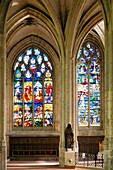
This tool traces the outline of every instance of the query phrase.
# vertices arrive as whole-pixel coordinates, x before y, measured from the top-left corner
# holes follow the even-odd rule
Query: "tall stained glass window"
[[[33,126],[37,127],[48,126],[52,126],[53,124],[53,70],[51,62],[49,60],[48,56],[40,51],[39,49],[35,48],[29,48],[19,56],[14,66],[14,106],[13,108],[14,112],[13,117],[14,123],[14,127],[33,127]]]
[[[87,42],[81,47],[79,51],[77,60],[78,60],[77,66],[77,70],[78,88],[78,122],[79,126],[100,126],[100,82],[101,84],[100,77],[101,70],[100,59],[100,52],[98,48],[93,44],[89,42]]]

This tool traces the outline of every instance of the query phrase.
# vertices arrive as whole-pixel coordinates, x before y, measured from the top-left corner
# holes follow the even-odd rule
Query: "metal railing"
[[[82,153],[75,153],[75,165],[84,166],[90,167],[94,167],[103,168],[104,162],[104,158],[103,154],[100,155],[96,154]]]

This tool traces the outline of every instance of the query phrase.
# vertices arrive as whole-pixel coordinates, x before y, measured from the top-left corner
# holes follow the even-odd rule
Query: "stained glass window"
[[[33,126],[37,127],[48,126],[52,126],[53,124],[53,70],[51,62],[49,60],[48,56],[40,51],[39,49],[35,48],[29,48],[19,56],[14,66],[14,106],[13,108],[14,112],[13,117],[14,123],[14,127],[33,127]]]
[[[81,126],[100,126],[100,85],[101,81],[100,80],[101,66],[100,64],[101,58],[99,49],[93,44],[89,42],[87,42],[81,47],[79,51],[77,60],[78,60],[77,66],[77,70],[78,88],[78,125]]]

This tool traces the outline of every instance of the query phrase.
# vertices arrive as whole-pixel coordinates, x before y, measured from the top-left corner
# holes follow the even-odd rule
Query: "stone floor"
[[[7,164],[7,170],[34,170],[39,169],[37,170],[41,169],[39,170],[46,170],[44,169],[49,170],[55,170],[57,169],[62,170],[64,169],[69,170],[73,168],[61,168],[59,167],[59,163],[56,161],[8,161]],[[85,167],[87,168],[83,167],[76,167],[72,169],[79,170],[103,170],[102,168],[98,169],[99,168],[95,168]]]

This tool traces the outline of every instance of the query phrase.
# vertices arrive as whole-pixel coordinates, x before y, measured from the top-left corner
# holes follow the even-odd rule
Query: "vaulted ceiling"
[[[94,35],[98,36],[104,44],[104,25],[103,18],[100,6],[98,0],[83,0],[82,2],[78,0],[13,0],[10,4],[7,14],[6,34],[7,48],[7,54],[14,46],[14,45],[18,43],[27,37],[31,35],[33,35],[39,37],[39,38],[44,40],[48,43],[49,43],[59,54],[62,47],[63,49],[63,42],[74,42],[75,40],[76,39],[81,37],[80,35],[86,36],[89,32]],[[73,38],[70,38],[72,34],[73,32]]]

